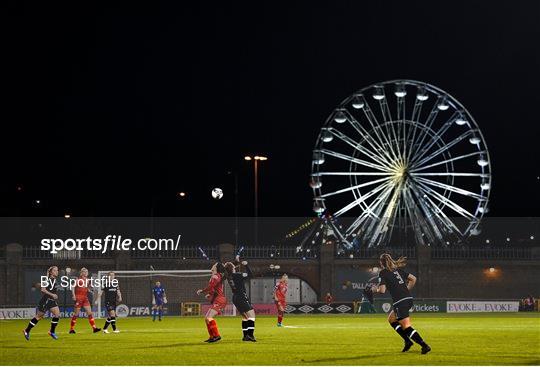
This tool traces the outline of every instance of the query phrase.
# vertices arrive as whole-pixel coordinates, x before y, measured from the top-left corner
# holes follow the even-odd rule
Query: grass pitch
[[[416,344],[408,353],[401,353],[402,340],[387,323],[384,315],[359,315],[285,316],[283,329],[276,327],[275,317],[258,317],[256,323],[257,343],[242,342],[240,317],[219,317],[218,324],[223,340],[214,344],[203,343],[207,336],[203,318],[166,317],[162,322],[152,322],[150,318],[118,319],[119,334],[92,334],[86,320],[79,319],[76,335],[68,335],[69,319],[61,319],[57,329],[59,340],[52,340],[47,334],[50,320],[43,320],[32,330],[30,342],[24,339],[22,332],[28,320],[0,321],[0,365],[260,365],[540,365],[540,313],[516,313],[512,314],[412,314],[413,325],[433,348],[428,355],[420,355],[420,347]],[[102,326],[104,320],[99,320],[97,325]]]

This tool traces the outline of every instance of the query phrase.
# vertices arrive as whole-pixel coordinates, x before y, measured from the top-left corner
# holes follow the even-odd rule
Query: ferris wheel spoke
[[[387,181],[391,178],[390,177],[387,177],[383,178],[371,181],[353,186],[342,189],[332,192],[326,193],[322,195],[319,196],[319,198],[324,198],[328,197],[347,192],[371,185],[382,182]]]
[[[448,159],[435,163],[425,166],[411,169],[410,172],[414,173],[420,171],[437,166],[463,159],[478,155],[487,153],[484,149],[483,151],[475,152],[463,155]]]
[[[451,127],[454,122],[460,115],[455,111],[451,118],[443,124],[439,130],[432,135],[430,141],[428,142],[426,147],[421,150],[418,150],[416,154],[411,159],[411,166],[416,161],[420,160],[431,148],[444,134]]]
[[[372,113],[366,100],[365,104],[364,111],[369,121],[377,138],[376,140],[347,110],[348,120],[351,125],[359,134],[375,151],[380,152],[379,156],[386,155],[389,160],[389,164],[396,167],[395,158],[391,157],[387,149],[384,148],[385,143],[383,141],[377,130],[374,126],[369,119],[367,112],[365,111],[367,108],[372,116]],[[375,118],[375,116],[372,117]]]
[[[423,189],[418,186],[418,190],[413,191],[416,197],[418,202],[426,213],[426,216],[432,225],[432,228],[436,229],[435,235],[440,241],[444,237],[438,225],[435,221],[435,219],[440,223],[446,227],[450,224],[446,223],[444,217],[446,217],[443,212],[436,204],[431,205],[430,202],[431,200],[428,195],[425,194]]]
[[[406,107],[404,98],[399,98],[397,108],[397,118],[398,124],[397,128],[398,134],[398,143],[402,140],[402,146],[400,150],[400,156],[402,160],[402,164],[405,164],[404,160],[406,152],[406,147],[407,141],[405,137],[407,128],[406,117]]]
[[[418,150],[422,145],[428,131],[429,131],[439,112],[439,109],[437,108],[438,100],[433,106],[427,119],[425,123],[421,124],[418,120],[414,126],[420,125],[424,125],[422,129],[416,138],[412,140],[411,144],[411,149],[407,158],[408,163],[411,158],[415,156]]]
[[[422,219],[423,227],[420,234],[423,238],[429,240],[428,245],[429,244],[435,241],[441,242],[444,238],[441,227],[447,225],[441,222],[443,221],[437,213],[436,206],[434,207],[430,206],[424,199],[426,197],[420,197],[420,192],[418,188],[413,185],[414,189],[411,191],[417,199],[418,205],[419,207],[418,212],[422,211],[426,214],[423,216],[419,214]]]
[[[416,160],[411,164],[411,168],[415,168],[429,161],[437,156],[442,153],[449,150],[452,147],[460,142],[466,138],[472,133],[471,130],[469,130],[448,143],[442,146],[438,149],[426,157],[420,160],[421,161]]]
[[[410,138],[411,143],[410,147],[409,152],[405,151],[404,157],[408,162],[410,150],[413,148],[417,130],[418,130],[416,126],[420,124],[418,120],[419,120],[422,109],[423,104],[423,100],[416,98],[411,118],[411,126],[408,130],[404,143],[405,147],[407,147]],[[412,131],[412,137],[410,136]]]
[[[320,151],[326,155],[332,156],[339,159],[345,160],[349,162],[355,163],[363,166],[372,168],[376,170],[385,172],[388,171],[388,168],[357,158],[330,150],[326,149],[321,149]]]
[[[465,177],[478,177],[487,178],[491,175],[484,173],[466,173],[444,172],[435,172],[421,173],[414,172],[410,174],[416,176],[444,176]]]
[[[330,128],[331,133],[338,138],[355,149],[359,151],[376,162],[390,170],[392,167],[392,163],[386,159],[384,156],[376,154],[376,153],[364,147],[358,142],[349,137],[340,131],[334,128]],[[372,146],[375,150],[377,148]],[[371,139],[371,137],[368,138]]]
[[[418,181],[419,186],[425,189],[427,195],[431,195],[434,198],[460,215],[469,219],[473,219],[476,217],[467,210],[448,198],[447,198],[428,186]]]
[[[380,217],[381,219],[376,225],[374,229],[374,235],[372,238],[371,244],[378,240],[380,241],[384,239],[390,229],[389,223],[393,221],[395,214],[396,209],[402,190],[401,184],[398,184],[396,188],[394,186],[392,195],[388,195],[385,199],[385,205],[387,199],[389,199],[388,204],[383,207],[381,206],[382,212]]]
[[[382,190],[386,188],[389,184],[388,182],[383,184],[382,184],[373,189],[364,195],[354,200],[350,203],[346,205],[334,213],[334,216],[339,216],[347,212],[357,205],[358,205],[377,193]]]
[[[439,207],[431,198],[422,187],[418,187],[421,192],[425,195],[425,199],[431,206],[436,212],[438,212],[441,218],[441,222],[451,231],[455,231],[456,232],[460,235],[462,236],[463,234],[461,231],[455,224]]]
[[[316,175],[323,176],[391,176],[395,175],[393,173],[379,172],[320,172]]]
[[[486,197],[476,193],[463,189],[453,186],[449,185],[439,182],[424,178],[418,176],[417,180],[431,186],[434,186],[440,188],[466,196],[474,198],[480,200],[484,200],[488,199]]]
[[[385,191],[381,193],[378,197],[373,200],[370,205],[366,208],[362,214],[354,224],[353,222],[354,228],[352,225],[347,231],[347,233],[352,233],[359,225],[368,221],[371,219],[370,223],[365,225],[366,228],[365,233],[365,237],[371,238],[370,239],[368,246],[371,246],[371,240],[374,236],[373,231],[374,227],[380,220],[382,209],[381,205],[386,199],[392,191],[392,186],[388,186]]]
[[[365,101],[365,105],[363,109],[364,113],[374,132],[377,136],[382,145],[381,147],[383,152],[388,155],[391,161],[397,164],[398,158],[391,145],[388,138],[385,134],[380,134],[377,127],[380,126],[375,115],[369,106],[369,102]],[[385,142],[389,148],[388,150],[384,149]],[[390,156],[390,152],[394,156],[392,157]]]
[[[419,210],[416,204],[409,191],[408,187],[407,185],[404,194],[405,207],[409,217],[415,235],[420,245],[425,245],[424,237],[423,233],[426,232],[424,228],[428,226],[424,222],[424,220],[419,213]]]
[[[394,153],[398,161],[402,162],[401,153],[399,147],[399,140],[397,137],[393,124],[391,113],[387,101],[386,97],[380,100],[379,99],[379,104],[383,118],[384,124],[386,128],[387,135],[391,140],[393,135],[395,140],[390,142],[396,142],[396,146],[390,145],[391,149],[395,148],[395,149]]]
[[[378,220],[378,216],[376,215],[374,211],[379,204],[380,204],[381,200],[374,199],[369,205],[366,205],[362,213],[349,227],[346,231],[346,235],[349,236],[356,231],[356,229],[370,218],[373,220]],[[391,189],[390,186],[387,190]]]

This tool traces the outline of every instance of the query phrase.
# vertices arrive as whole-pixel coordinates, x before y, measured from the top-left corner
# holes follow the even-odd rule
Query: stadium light
[[[179,191],[178,196],[182,198],[186,197],[186,193],[184,192],[180,192]]]
[[[490,273],[494,273],[496,270],[494,267],[490,267],[489,270]]]
[[[260,155],[255,155],[254,157],[246,156],[243,158],[247,161],[253,161],[254,165],[254,214],[255,220],[254,224],[255,226],[254,230],[255,236],[255,244],[257,247],[258,243],[258,205],[259,207],[258,200],[258,165],[259,161],[264,161],[268,160],[268,157]]]

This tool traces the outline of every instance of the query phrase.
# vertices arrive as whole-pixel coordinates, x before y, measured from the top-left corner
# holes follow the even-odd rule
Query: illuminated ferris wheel
[[[368,86],[348,97],[328,117],[318,136],[313,154],[310,184],[314,193],[314,212],[335,219],[330,221],[338,241],[346,246],[358,245],[368,247],[415,243],[428,245],[457,243],[480,232],[479,223],[486,212],[491,185],[491,169],[488,149],[481,131],[471,115],[461,103],[444,91],[432,85],[412,80],[394,80]]]

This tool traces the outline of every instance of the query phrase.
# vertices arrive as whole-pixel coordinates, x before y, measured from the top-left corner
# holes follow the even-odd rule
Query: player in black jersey
[[[242,316],[242,321],[243,341],[257,342],[254,336],[255,320],[255,312],[253,307],[247,294],[244,281],[252,277],[252,273],[248,265],[247,261],[242,261],[243,271],[241,272],[237,272],[237,266],[229,261],[224,265],[225,269],[225,278],[233,293],[233,303],[234,305]],[[236,258],[236,262],[240,267],[240,260],[238,255]]]
[[[112,284],[112,280],[115,279],[115,272],[109,272],[107,285],[103,289],[99,291],[98,296],[99,298],[104,292],[105,296],[105,307],[107,311],[108,315],[103,328],[103,333],[109,333],[108,328],[111,324],[114,333],[120,333],[116,326],[116,312],[117,302],[122,302],[122,297],[119,285],[113,286]],[[97,300],[95,302],[97,305]]]
[[[426,344],[417,331],[412,327],[409,314],[409,310],[413,305],[412,297],[410,291],[414,286],[416,282],[415,276],[400,269],[406,265],[406,258],[404,257],[394,260],[389,254],[385,253],[380,256],[380,265],[382,269],[379,274],[380,282],[378,286],[373,286],[373,293],[385,293],[387,288],[392,298],[393,304],[393,310],[389,313],[388,318],[389,323],[404,340],[405,345],[402,351],[405,352],[409,350],[413,344],[412,340],[422,346],[421,353],[426,354],[431,350],[430,346]]]
[[[41,286],[42,297],[39,302],[37,309],[36,315],[29,323],[27,327],[23,331],[26,340],[30,340],[30,331],[44,316],[48,310],[53,316],[51,320],[51,325],[48,333],[54,340],[58,339],[55,330],[59,321],[60,313],[57,301],[58,297],[57,293],[58,281],[58,266],[51,266],[47,271],[47,283],[45,287]]]

